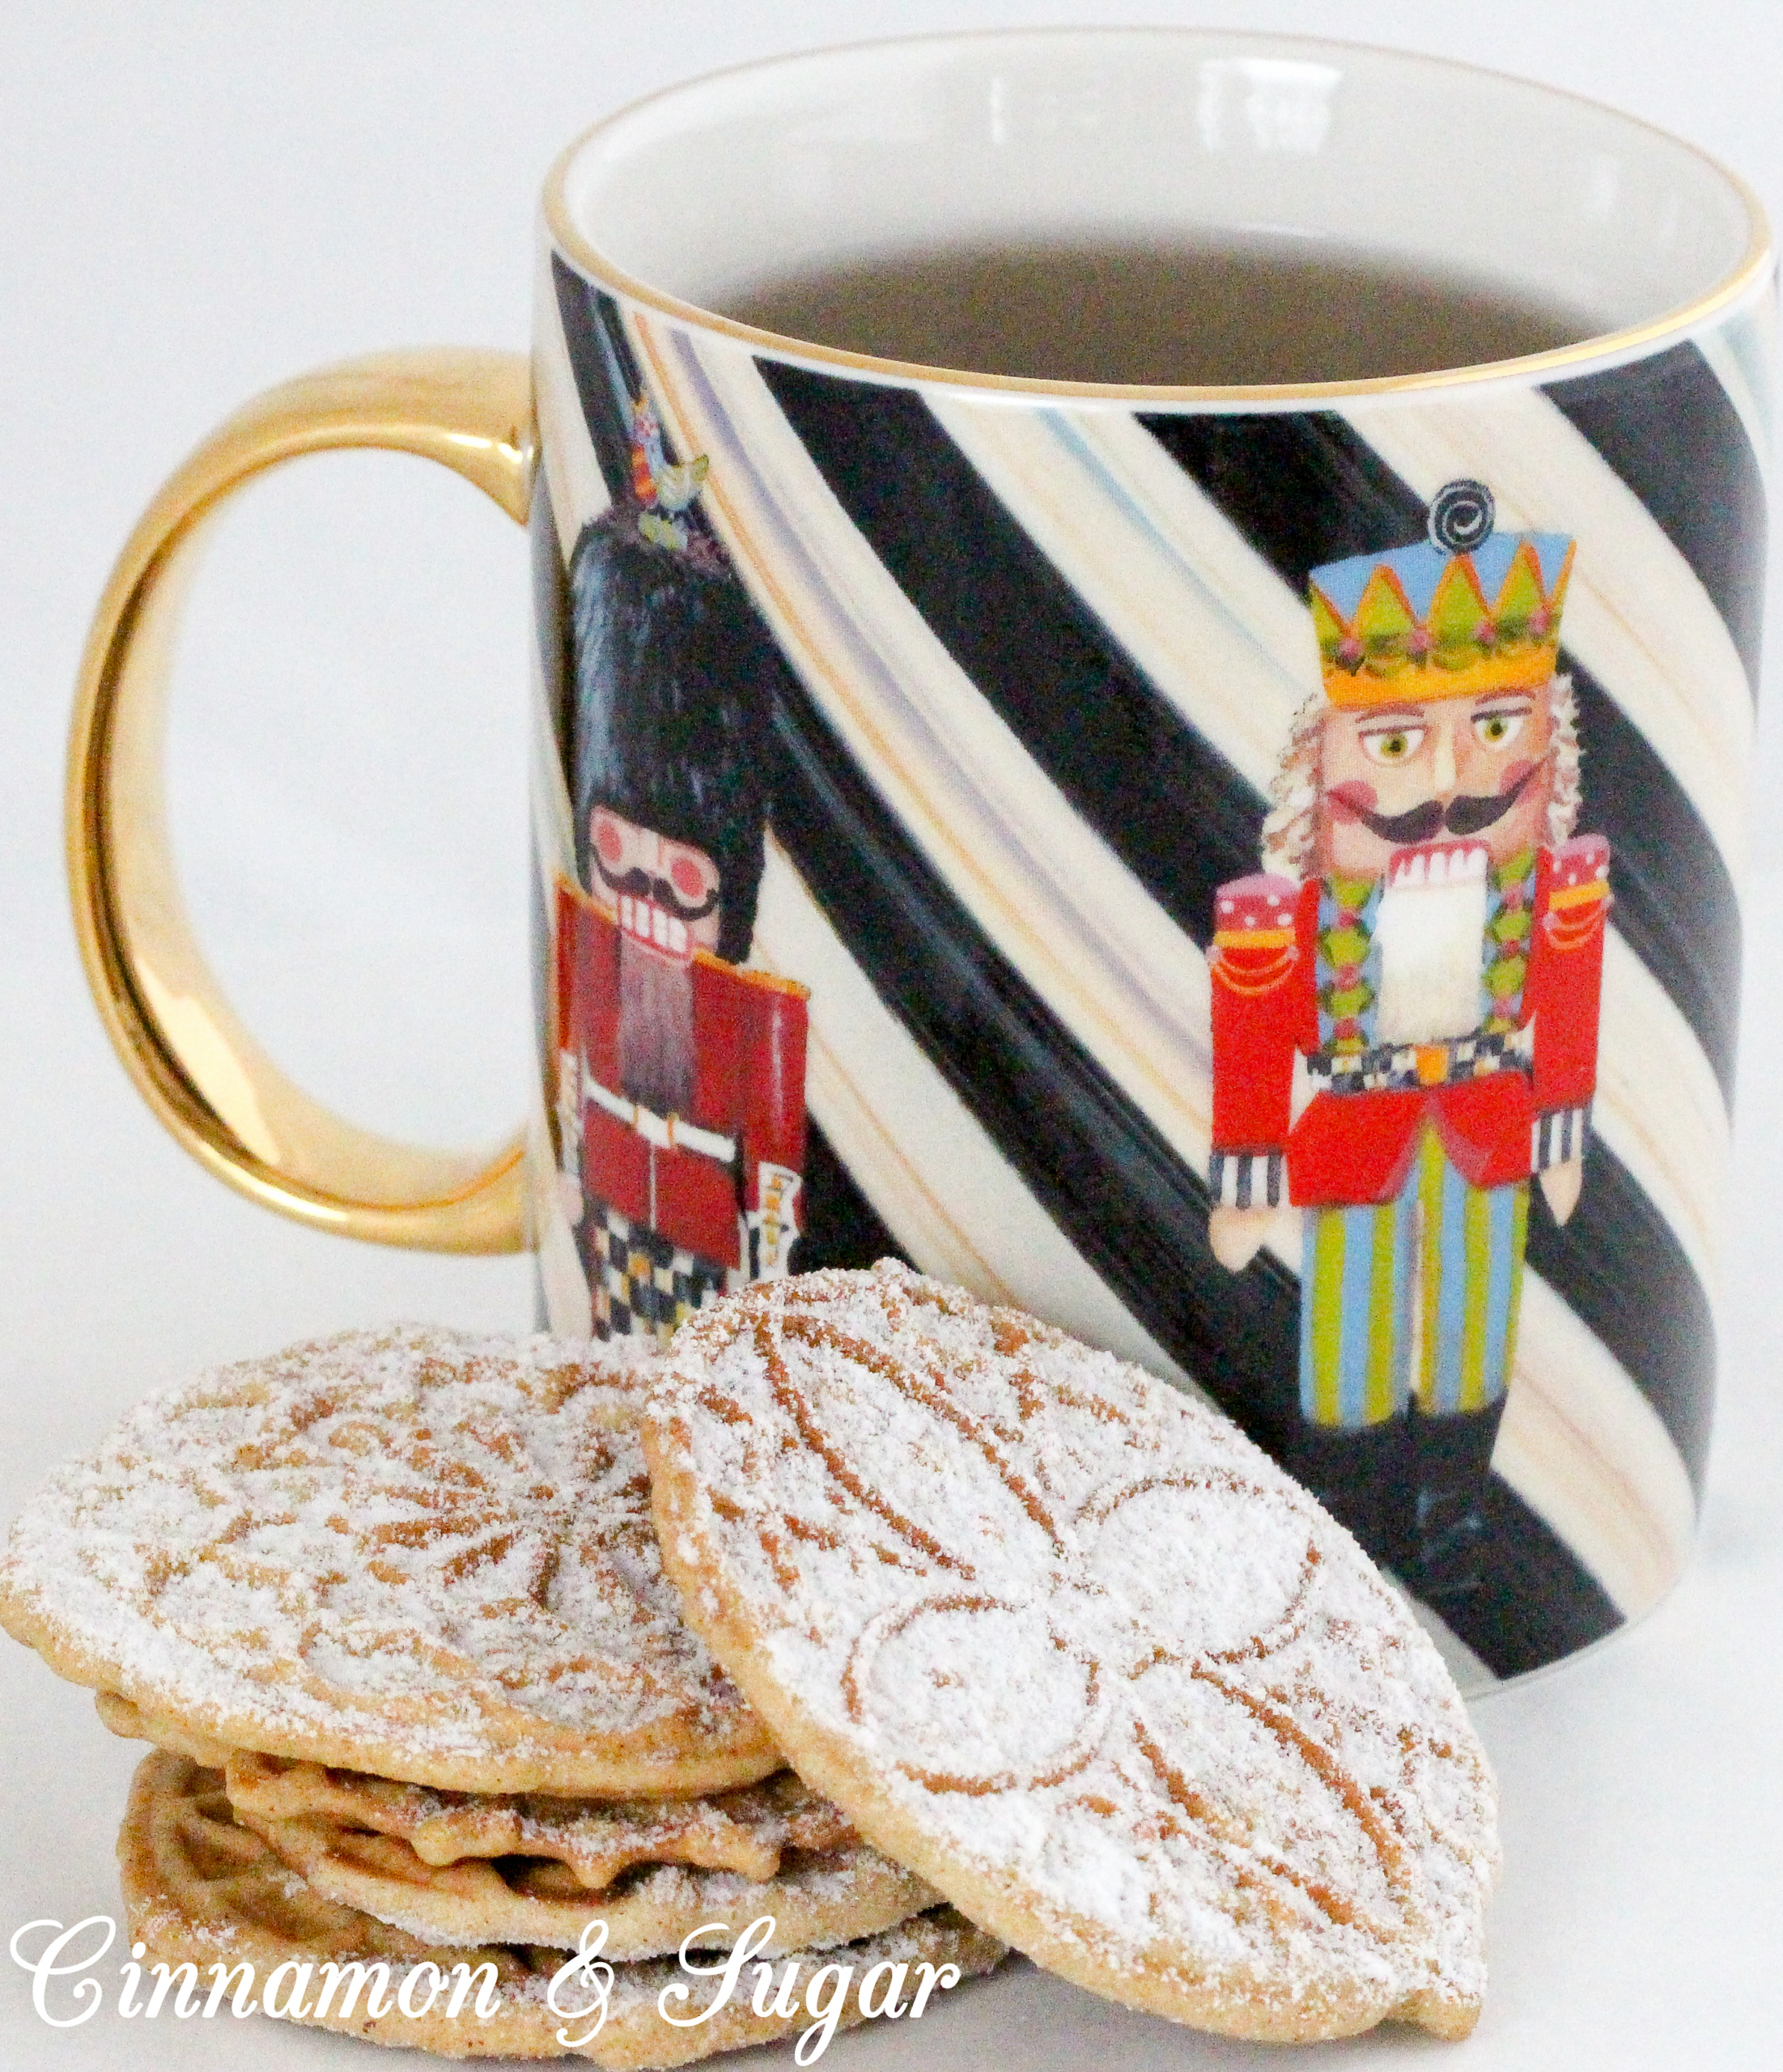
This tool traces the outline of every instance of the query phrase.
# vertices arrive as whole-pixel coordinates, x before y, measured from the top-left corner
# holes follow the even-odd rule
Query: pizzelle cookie
[[[418,1787],[249,1755],[229,1758],[224,1784],[236,1823],[258,1835],[314,1892],[419,1937],[446,1944],[523,1943],[575,1949],[591,1921],[605,1924],[605,1955],[630,1960],[694,1947],[727,1947],[736,1931],[766,1914],[777,1924],[766,1954],[830,1946],[877,1932],[937,1904],[940,1896],[913,1874],[860,1840],[837,1808],[817,1797],[792,1773],[714,1799],[613,1803],[534,1798],[448,1799]]]
[[[1471,2030],[1484,1990],[1483,1915],[1497,1862],[1494,1783],[1460,1700],[1432,1645],[1352,1539],[1226,1420],[1127,1363],[888,1262],[867,1274],[833,1271],[762,1284],[690,1320],[675,1340],[644,1426],[660,1538],[688,1613],[807,1780],[974,1918],[1068,1979],[1123,2002],[1234,2036],[1301,2040],[1353,2033],[1390,2016],[1451,2037]]]
[[[615,1964],[605,2018],[596,2034],[573,2053],[558,2040],[559,2031],[580,2036],[588,2026],[552,2011],[546,1998],[550,1981],[565,1960],[562,1951],[521,1947],[444,1947],[409,1934],[312,1892],[255,1835],[234,1821],[219,1773],[167,1752],[152,1753],[138,1766],[118,1847],[129,1940],[144,1944],[144,1966],[193,1964],[202,1995],[223,1970],[251,1964],[257,1994],[276,1989],[289,2009],[283,2018],[452,2057],[544,2058],[578,2054],[613,2072],[648,2072],[790,2035],[810,2019],[805,2013],[755,2015],[751,1993],[737,1993],[706,2023],[679,2027],[662,2019],[660,1997],[664,1985],[686,1986],[684,2014],[698,2013],[716,1994],[712,1979],[691,1978],[671,1959]],[[799,1951],[776,1964],[797,1964],[795,2003],[815,1968],[836,1960],[853,1964],[857,1979],[878,1964],[956,1964],[963,1976],[992,1970],[1005,1953],[1003,1944],[942,1906],[870,1937],[819,1954]],[[413,2017],[402,2012],[397,1999],[412,1972],[428,1964],[449,1979],[455,1966],[493,1966],[499,2006],[482,2017],[468,1993],[454,2015],[444,2005]],[[388,1992],[375,1997],[371,1979],[330,1978],[324,1967],[381,1964],[388,1966]],[[861,2019],[857,1993],[848,2000],[837,2026],[853,2026]],[[563,1997],[569,2007],[588,2005],[585,1988]],[[280,1966],[294,1968],[275,1988]]]
[[[102,1689],[95,1692],[95,1707],[101,1721],[112,1734],[122,1739],[147,1740],[160,1748],[185,1756],[202,1765],[222,1769],[233,1751],[225,1744],[164,1715],[146,1712],[117,1692]]]
[[[319,1822],[401,1839],[424,1866],[444,1866],[469,1858],[517,1857],[554,1860],[570,1870],[581,1889],[598,1892],[635,1866],[674,1864],[732,1871],[759,1881],[776,1875],[786,1849],[820,1853],[852,1845],[858,1838],[844,1815],[789,1770],[733,1791],[691,1800],[594,1800],[538,1794],[473,1794],[447,1793],[348,1771],[239,1751],[223,1757],[228,1794],[238,1818],[274,1822]]]
[[[303,1344],[151,1396],[93,1454],[57,1471],[16,1522],[0,1564],[0,1623],[70,1679],[97,1688],[108,1723],[202,1755],[227,1746],[471,1791],[687,1796],[751,1782],[783,1766],[762,1722],[682,1622],[652,1535],[636,1420],[655,1358],[605,1347],[400,1327]]]

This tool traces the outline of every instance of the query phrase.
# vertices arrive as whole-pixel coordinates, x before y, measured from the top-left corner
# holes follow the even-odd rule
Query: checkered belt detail
[[[1318,1051],[1308,1055],[1308,1071],[1315,1087],[1339,1094],[1369,1091],[1418,1089],[1484,1077],[1506,1068],[1526,1068],[1526,1061],[1509,1035],[1480,1034],[1429,1045],[1382,1045],[1357,1052]]]

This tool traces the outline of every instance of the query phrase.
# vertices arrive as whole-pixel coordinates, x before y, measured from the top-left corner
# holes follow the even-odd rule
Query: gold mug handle
[[[351,447],[395,449],[439,461],[476,485],[519,523],[527,519],[533,452],[529,367],[519,354],[439,347],[382,354],[317,371],[263,393],[220,426],[160,490],[125,546],[104,593],[83,660],[68,762],[65,833],[75,926],[87,974],[107,1032],[137,1087],[172,1135],[210,1171],[256,1201],[320,1229],[385,1243],[452,1253],[508,1252],[525,1247],[523,1133],[495,1155],[444,1153],[387,1139],[337,1117],[289,1081],[236,1019],[206,964],[184,910],[167,841],[163,756],[169,668],[179,611],[208,522],[236,488],[268,468],[303,454]]]

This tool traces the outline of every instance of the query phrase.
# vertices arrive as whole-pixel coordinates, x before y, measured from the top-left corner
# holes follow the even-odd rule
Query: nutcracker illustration
[[[635,404],[631,490],[584,531],[571,559],[573,689],[571,763],[580,885],[556,884],[555,1013],[559,1184],[589,1284],[596,1330],[604,1335],[669,1335],[688,1313],[754,1277],[785,1273],[800,1228],[804,1135],[805,988],[744,966],[753,934],[766,816],[767,633],[713,536],[690,507],[707,471],[704,457],[670,467],[647,400]]]
[[[1577,1204],[1593,1098],[1610,856],[1601,836],[1576,836],[1581,753],[1571,683],[1558,672],[1560,619],[1574,552],[1568,537],[1495,531],[1492,498],[1481,483],[1455,482],[1430,507],[1428,541],[1314,569],[1309,582],[1323,685],[1296,720],[1263,829],[1263,872],[1221,888],[1215,914],[1211,1244],[1229,1271],[1248,1264],[1283,1203],[1302,1211],[1299,1431],[1284,1461],[1383,1560],[1435,1605],[1479,1586],[1485,1480],[1513,1369],[1532,1174],[1557,1223]]]

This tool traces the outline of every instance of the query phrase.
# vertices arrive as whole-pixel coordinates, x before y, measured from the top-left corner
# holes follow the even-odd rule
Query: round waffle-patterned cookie
[[[160,1748],[185,1756],[202,1765],[221,1768],[232,1754],[227,1745],[163,1716],[146,1712],[115,1692],[100,1690],[95,1692],[95,1707],[103,1724],[120,1739],[147,1740]]]
[[[809,1791],[792,1772],[712,1799],[604,1802],[540,1797],[471,1798],[247,1754],[227,1760],[225,1787],[237,1822],[260,1836],[315,1892],[419,1936],[451,1945],[521,1942],[575,1949],[592,1921],[605,1923],[605,1954],[627,1960],[675,1951],[691,1937],[696,1947],[727,1947],[732,1928],[771,1914],[778,1927],[766,1952],[828,1947],[877,1931],[937,1903],[940,1896],[914,1875],[858,1839],[838,1810]]]
[[[1471,2029],[1484,1990],[1483,1913],[1497,1860],[1494,1787],[1482,1751],[1436,1650],[1351,1538],[1227,1421],[1138,1369],[1040,1324],[885,1263],[870,1272],[827,1272],[761,1284],[692,1319],[676,1340],[645,1422],[659,1535],[691,1621],[766,1717],[800,1773],[843,1807],[862,1832],[996,1933],[1068,1978],[1123,2002],[1233,2035],[1301,2040],[1353,2032],[1391,2016],[1452,2037]]]
[[[0,1623],[65,1675],[126,1700],[151,1734],[339,1764],[448,1789],[688,1796],[751,1781],[782,1765],[762,1723],[686,1628],[659,1562],[636,1429],[640,1388],[655,1364],[601,1347],[401,1327],[304,1344],[151,1396],[91,1455],[57,1471],[15,1523],[0,1565]]]
[[[777,1874],[785,1849],[817,1853],[843,1848],[859,1840],[844,1815],[788,1769],[734,1791],[693,1799],[594,1800],[539,1794],[485,1794],[446,1792],[354,1772],[236,1751],[219,1759],[237,1816],[253,1821],[318,1821],[401,1839],[423,1866],[444,1866],[469,1858],[520,1857],[553,1860],[567,1867],[582,1890],[599,1891],[635,1865],[681,1864],[765,1880]]]
[[[495,1945],[466,1947],[428,1942],[311,1892],[257,1836],[234,1821],[220,1773],[159,1751],[139,1764],[118,1845],[129,1940],[143,1943],[146,1966],[193,1964],[206,1992],[220,1965],[232,1981],[243,1963],[253,1967],[255,1997],[276,1992],[283,2018],[451,2057],[543,2058],[577,2054],[612,2072],[648,2072],[788,2036],[810,2022],[809,2013],[756,2015],[751,1993],[739,1993],[703,2024],[679,2027],[662,2019],[660,1997],[665,1985],[688,1987],[683,2015],[700,2012],[717,1990],[711,1979],[689,1977],[673,1959],[615,1964],[605,2019],[595,2036],[573,2053],[558,2040],[560,2032],[580,2038],[590,2026],[552,2011],[546,1998],[550,1981],[566,1960],[562,1950]],[[1004,1945],[942,1906],[841,1947],[777,1959],[777,1985],[788,1963],[799,1965],[787,2000],[800,2000],[817,1966],[851,1963],[857,1980],[878,1964],[956,1964],[963,1976],[991,1971],[1005,1954]],[[429,1964],[436,1968],[410,1992],[410,2004],[425,2004],[435,1976],[492,1964],[500,2004],[492,2016],[479,2017],[469,1993],[454,2016],[444,1995],[428,2013],[405,2015],[399,1999],[411,1976]],[[377,1976],[329,1977],[325,1966],[388,1966],[387,1990],[376,1993]],[[858,1993],[851,1995],[837,2025],[853,2026],[861,2019]],[[588,2004],[581,1981],[559,2002],[572,2009]]]

